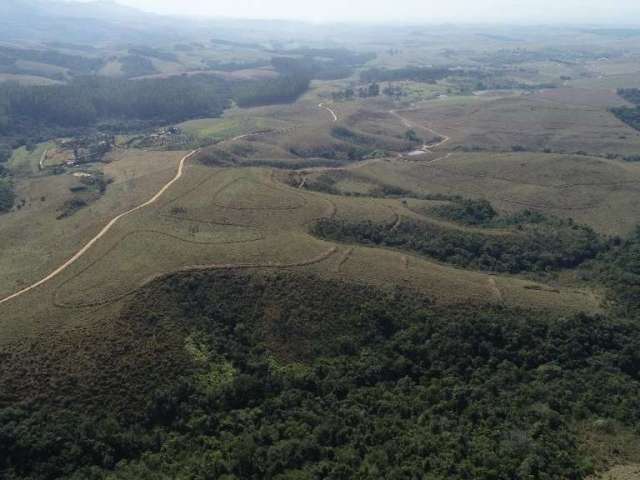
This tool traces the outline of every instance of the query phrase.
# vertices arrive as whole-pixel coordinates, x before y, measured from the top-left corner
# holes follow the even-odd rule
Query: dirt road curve
[[[44,149],[46,150],[43,152],[39,161],[39,170],[44,170],[44,163],[47,157],[48,151],[48,149]]]
[[[322,103],[321,102],[318,106],[318,107],[326,110],[331,114],[333,118],[333,122],[337,122],[338,121],[338,117],[335,112],[335,111],[330,108],[326,106]]]
[[[76,254],[55,270],[45,277],[37,282],[7,297],[0,300],[0,304],[7,302],[20,296],[42,285],[57,276],[77,261],[121,219],[133,213],[154,203],[177,181],[182,177],[185,162],[199,151],[194,150],[179,161],[177,172],[173,179],[167,183],[149,200],[127,211],[120,214],[114,218],[95,236],[84,245]]]
[[[127,216],[156,202],[173,184],[181,178],[183,173],[185,162],[200,150],[194,150],[179,161],[177,172],[175,176],[166,184],[149,200],[127,211],[120,214],[114,218],[95,236],[84,245],[81,249],[62,265],[42,279],[35,283],[23,289],[0,300],[0,305],[10,301],[31,291],[52,279],[64,271],[72,265],[80,258],[98,241],[111,230],[111,229],[118,221]],[[336,113],[331,109],[319,103],[319,107],[325,109],[331,113],[334,123],[338,120]],[[252,133],[237,136],[231,139],[231,142],[237,141],[252,135]],[[45,150],[40,160],[40,169],[42,169],[46,154]]]
[[[429,127],[422,125],[417,126],[417,127],[427,131],[443,139],[437,143],[429,145],[423,145],[422,149],[427,152],[428,152],[450,141],[450,137],[437,132]],[[390,110],[389,113],[397,118],[408,128],[412,128],[416,127],[415,124],[405,117],[401,116],[398,112],[394,110]]]

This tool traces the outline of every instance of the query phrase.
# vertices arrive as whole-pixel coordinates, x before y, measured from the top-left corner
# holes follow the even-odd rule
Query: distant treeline
[[[626,100],[636,105],[640,106],[640,89],[636,88],[632,88],[628,89],[619,89],[617,94]]]
[[[0,134],[41,138],[48,133],[53,134],[60,133],[60,129],[83,128],[109,122],[124,129],[135,122],[164,123],[173,123],[191,118],[219,116],[233,99],[241,106],[247,106],[292,101],[305,92],[311,80],[305,76],[288,75],[268,80],[229,82],[210,75],[199,75],[137,80],[114,79],[99,77],[82,77],[64,85],[38,86],[22,86],[14,83],[0,84]]]
[[[308,76],[300,74],[291,74],[272,79],[243,82],[235,84],[232,89],[234,99],[239,106],[246,107],[278,103],[285,103],[294,101],[308,89],[310,84],[311,78]]]
[[[163,51],[158,49],[146,46],[137,46],[128,49],[131,55],[135,55],[149,57],[171,62],[177,62],[178,58],[175,53]]]
[[[87,74],[93,73],[100,69],[104,64],[104,60],[100,58],[66,54],[53,50],[22,49],[7,47],[0,47],[0,65],[10,65],[19,60],[50,64],[71,70],[78,73]]]
[[[0,87],[0,98],[4,99],[10,123],[10,128],[36,128],[40,126],[58,126],[69,127],[90,125],[102,120],[119,118],[146,120],[158,119],[173,121],[200,115],[218,116],[228,105],[231,91],[226,83],[213,77],[196,76],[134,81],[92,77],[79,78],[66,85],[38,86],[22,86],[15,84],[6,84]]]
[[[151,75],[158,72],[150,59],[144,56],[132,54],[124,56],[118,58],[118,62],[120,63],[122,73],[126,78],[138,77],[146,75]]]
[[[268,66],[271,64],[269,60],[261,60],[241,62],[222,62],[215,60],[208,59],[203,61],[207,66],[210,70],[227,71],[233,71],[247,69],[252,69],[264,67]]]
[[[298,49],[281,52],[290,55],[297,55],[295,56],[283,56],[273,57],[272,64],[281,74],[288,74],[305,75],[316,79],[327,80],[345,78],[351,75],[356,67],[360,66],[375,58],[375,54],[354,52],[344,49]]]
[[[640,130],[640,89],[633,88],[631,89],[619,89],[617,94],[626,100],[636,105],[635,107],[615,107],[611,109],[612,113],[624,122],[633,128]]]
[[[435,83],[439,80],[443,79],[455,73],[459,73],[459,71],[455,71],[448,68],[416,67],[404,67],[406,68],[390,69],[372,68],[361,72],[360,77],[362,81],[367,82],[400,81],[407,80],[425,83]]]
[[[610,58],[620,54],[609,50],[588,49],[580,50],[576,49],[574,50],[552,47],[547,47],[534,50],[523,48],[505,49],[484,53],[473,58],[476,61],[496,65],[511,65],[529,62],[539,62],[548,61],[562,64],[571,65],[576,62],[594,60],[604,57]]]
[[[614,309],[624,316],[637,316],[640,312],[640,226],[638,226],[631,236],[621,241],[611,249],[600,256],[594,267],[596,273],[595,280],[602,280],[609,288],[611,298],[614,302]]]

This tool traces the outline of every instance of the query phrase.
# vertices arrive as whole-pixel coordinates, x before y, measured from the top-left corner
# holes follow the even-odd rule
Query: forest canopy
[[[112,79],[101,77],[83,77],[75,79],[70,84],[43,86],[25,86],[9,83],[0,85],[0,133],[15,135],[31,135],[43,129],[70,128],[93,126],[103,122],[118,120],[123,128],[135,121],[162,123],[171,123],[197,117],[218,117],[234,100],[241,106],[257,105],[293,101],[309,88],[309,77],[291,74],[267,80],[229,82],[210,75],[179,76],[138,80]]]
[[[579,315],[562,316],[497,308],[438,308],[413,291],[385,290],[293,274],[243,275],[226,271],[176,275],[151,285],[137,295],[124,311],[129,334],[140,331],[164,345],[160,359],[136,381],[123,374],[121,389],[135,389],[141,408],[93,397],[94,404],[84,406],[72,400],[73,392],[86,387],[82,384],[66,393],[67,401],[59,406],[34,403],[0,410],[1,475],[11,480],[185,478],[342,480],[380,478],[397,479],[528,479],[584,478],[607,460],[585,447],[583,434],[604,443],[615,433],[628,435],[630,446],[637,439],[623,425],[638,425],[640,388],[640,329],[637,322],[611,317]]]

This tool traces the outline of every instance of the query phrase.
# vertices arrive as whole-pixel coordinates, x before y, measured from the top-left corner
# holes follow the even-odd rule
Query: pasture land
[[[579,155],[540,154],[534,153],[481,153],[454,153],[443,161],[431,162],[378,162],[367,165],[358,171],[358,175],[364,176],[371,182],[382,182],[404,190],[425,194],[461,195],[465,197],[487,199],[500,210],[510,212],[528,209],[574,220],[591,226],[602,233],[622,235],[627,234],[635,227],[640,210],[638,199],[640,192],[640,164]]]
[[[419,109],[404,111],[404,115],[417,123],[426,125],[451,137],[450,148],[482,149],[492,151],[506,151],[516,148],[541,152],[545,150],[561,153],[583,152],[601,155],[614,154],[629,155],[640,150],[640,133],[620,121],[608,111],[608,107],[621,104],[621,100],[610,92],[601,90],[576,92],[569,89],[506,98],[464,97],[434,101],[421,104]]]
[[[124,218],[79,260],[51,281],[3,306],[2,339],[9,342],[18,333],[41,332],[55,324],[57,328],[71,328],[87,314],[95,315],[96,309],[118,304],[151,280],[175,271],[199,269],[299,269],[311,271],[323,276],[382,286],[397,285],[414,288],[429,295],[439,304],[478,303],[499,303],[557,310],[599,310],[599,298],[588,290],[570,287],[549,288],[526,279],[494,276],[460,269],[391,250],[334,244],[316,239],[308,233],[310,226],[319,218],[369,219],[392,226],[412,214],[399,200],[346,197],[316,193],[288,186],[267,168],[215,168],[189,163],[183,176],[157,203]],[[68,258],[110,218],[151,197],[174,173],[180,153],[127,152],[114,155],[113,161],[105,166],[105,173],[116,180],[101,199],[68,219],[55,220],[56,205],[64,200],[53,191],[48,191],[49,200],[5,217],[2,240],[11,254],[2,257],[4,275],[1,287],[4,296],[37,280]],[[56,177],[60,185],[48,181],[41,186],[63,193],[70,176]],[[19,225],[31,225],[26,235]]]

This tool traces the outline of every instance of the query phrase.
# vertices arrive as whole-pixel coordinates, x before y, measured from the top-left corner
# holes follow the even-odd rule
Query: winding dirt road
[[[0,305],[10,301],[31,291],[51,280],[63,272],[83,256],[96,243],[107,234],[118,221],[144,208],[153,204],[175,183],[183,176],[185,162],[198,153],[199,149],[193,151],[181,158],[178,164],[176,175],[167,183],[149,200],[129,210],[118,215],[108,222],[104,227],[67,261],[42,279],[0,300]],[[320,167],[301,170],[302,174],[321,171],[334,170],[350,170],[360,168],[368,164],[379,161],[379,159],[371,159],[345,166],[337,167]],[[427,127],[419,127],[427,130],[444,139],[438,143],[423,147],[427,152],[449,141],[449,137],[441,135]],[[410,128],[414,125],[410,121],[394,111],[389,112],[400,119],[406,127]],[[334,110],[321,103],[317,107],[327,110],[332,116],[334,122],[338,122],[338,117]],[[229,141],[233,142],[254,135],[249,133],[234,137]],[[41,169],[46,155],[46,150],[40,161]]]
[[[156,202],[172,185],[182,177],[185,162],[200,150],[195,150],[184,156],[179,162],[176,175],[167,183],[149,200],[127,211],[120,214],[114,218],[96,235],[83,246],[76,254],[55,270],[37,282],[11,295],[0,300],[0,304],[5,303],[22,295],[42,285],[55,277],[71,266],[79,259],[117,223],[118,221],[127,216]]]
[[[450,137],[440,133],[426,126],[422,125],[417,125],[405,117],[404,117],[394,110],[390,110],[389,113],[397,118],[408,128],[413,128],[417,127],[427,131],[438,137],[442,138],[442,140],[434,144],[429,144],[431,145],[424,144],[421,150],[428,152],[432,152],[433,149],[437,148],[450,141]]]
[[[72,265],[79,259],[97,242],[108,233],[115,224],[123,218],[154,203],[176,182],[182,177],[184,169],[185,162],[200,151],[195,150],[184,156],[179,162],[176,175],[167,183],[149,200],[115,217],[106,225],[77,252],[68,260],[52,272],[40,280],[4,298],[0,299],[0,305],[10,301],[27,293],[46,283],[60,274]],[[335,123],[338,119],[336,113],[330,108],[325,106],[322,103],[318,106],[330,112]],[[252,133],[235,136],[229,141],[234,142],[253,135]],[[40,160],[40,169],[42,169],[46,151],[45,151]]]
[[[326,106],[322,103],[321,102],[318,106],[318,107],[326,110],[331,114],[333,118],[333,122],[337,122],[338,121],[338,117],[334,110]]]
[[[44,163],[47,157],[48,151],[50,150],[46,149],[45,149],[40,158],[39,163],[39,169],[40,171],[44,170]]]

